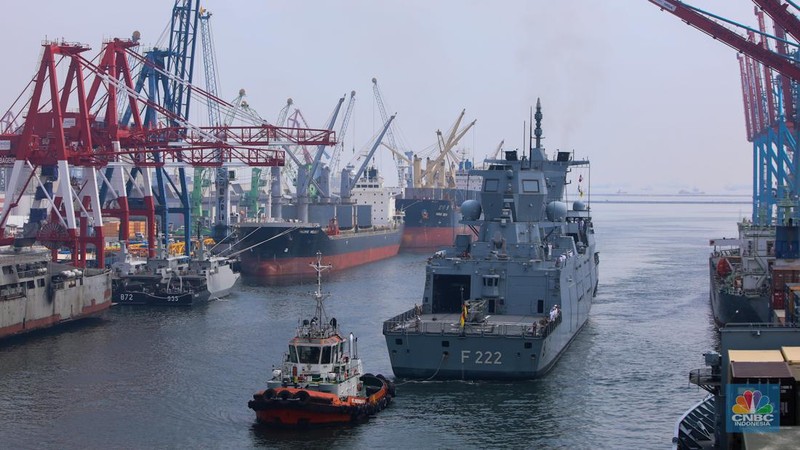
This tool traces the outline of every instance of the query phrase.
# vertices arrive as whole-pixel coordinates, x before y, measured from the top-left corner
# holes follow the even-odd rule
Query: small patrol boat
[[[316,262],[309,265],[317,272],[317,290],[312,295],[316,302],[316,310],[313,319],[303,320],[295,335],[289,342],[288,351],[280,368],[274,368],[266,390],[258,391],[247,405],[256,412],[257,421],[264,425],[289,428],[357,423],[364,422],[390,404],[395,394],[394,384],[381,375],[365,374],[357,350],[357,340],[351,332],[347,340],[341,335],[335,317],[328,320],[323,307],[323,301],[328,295],[321,292],[321,274],[332,266],[322,264],[322,255],[318,252]]]

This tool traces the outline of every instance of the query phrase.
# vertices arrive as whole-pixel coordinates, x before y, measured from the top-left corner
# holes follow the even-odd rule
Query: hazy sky
[[[695,188],[711,193],[733,188],[750,189],[752,176],[752,145],[746,141],[739,70],[735,52],[645,0],[547,0],[507,1],[403,0],[292,1],[208,0],[202,4],[211,11],[221,83],[221,97],[231,100],[245,87],[249,104],[268,120],[273,120],[290,96],[313,127],[322,127],[339,97],[355,89],[356,109],[345,142],[348,148],[361,149],[381,124],[373,96],[371,79],[376,76],[389,110],[396,113],[401,142],[417,152],[434,145],[436,129],[447,130],[463,108],[468,120],[477,119],[477,126],[462,139],[461,147],[480,161],[504,139],[507,150],[523,146],[523,124],[538,96],[544,108],[544,133],[547,150],[575,150],[577,156],[592,159],[592,188],[597,192],[621,189],[632,192],[647,189],[668,193]],[[32,77],[44,38],[88,43],[98,50],[103,39],[130,36],[133,29],[141,32],[143,45],[154,45],[170,19],[172,0],[104,1],[35,0],[5,4],[0,35],[4,62],[1,77],[0,104],[5,111]],[[694,0],[689,3],[750,25],[756,25],[752,3],[746,0]],[[396,179],[388,153],[379,158],[391,185]],[[202,66],[196,66],[197,81],[202,85]],[[192,112],[202,123],[204,111]]]

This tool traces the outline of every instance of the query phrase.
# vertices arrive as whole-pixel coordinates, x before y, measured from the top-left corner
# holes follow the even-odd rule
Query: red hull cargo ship
[[[252,223],[239,223],[237,232],[239,237],[235,248],[240,257],[242,275],[261,284],[278,284],[315,277],[315,273],[310,264],[316,261],[317,254],[321,252],[337,271],[395,256],[399,251],[403,229],[401,218],[395,214],[394,192],[384,187],[376,169],[369,169],[352,188],[349,201],[344,203],[318,202],[305,205],[307,213],[301,215],[298,203],[281,204],[279,209],[273,208],[275,219],[266,222]],[[296,219],[307,215],[307,220]]]

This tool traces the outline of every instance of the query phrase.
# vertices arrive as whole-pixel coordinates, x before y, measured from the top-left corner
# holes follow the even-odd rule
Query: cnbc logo
[[[778,385],[765,384],[755,385],[729,384],[727,392],[727,432],[754,432],[779,431],[779,421],[778,405],[780,393]]]

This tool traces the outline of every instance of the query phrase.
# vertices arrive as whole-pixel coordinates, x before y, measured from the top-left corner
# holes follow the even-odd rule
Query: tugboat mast
[[[309,265],[317,272],[317,287],[316,291],[312,293],[312,295],[316,302],[316,308],[314,317],[318,319],[319,323],[318,322],[319,331],[322,332],[327,325],[322,323],[327,319],[324,311],[323,302],[330,294],[323,294],[321,287],[321,275],[324,271],[332,268],[332,265],[322,265],[322,254],[319,250],[316,254],[317,256],[317,261]]]

